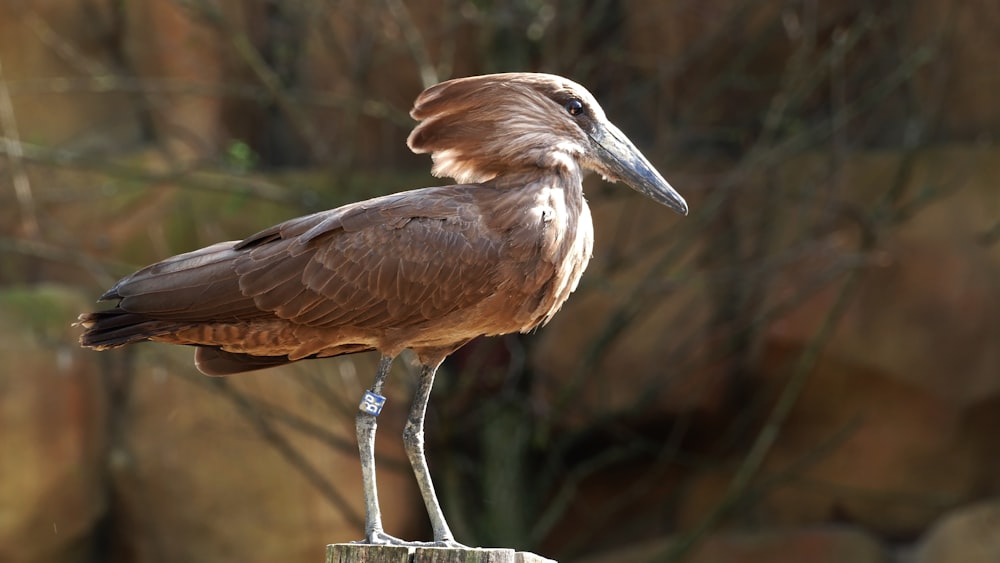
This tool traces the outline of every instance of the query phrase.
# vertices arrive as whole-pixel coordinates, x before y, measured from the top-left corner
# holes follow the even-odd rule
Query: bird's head
[[[536,168],[590,169],[610,181],[621,181],[654,200],[686,215],[687,204],[618,128],[609,122],[593,95],[577,83],[556,75],[532,73],[507,73],[455,79],[427,88],[416,100],[410,116],[420,121],[408,138],[408,145],[415,153],[430,153],[434,162],[432,173],[438,176],[455,178],[459,182],[483,182],[501,175]]]

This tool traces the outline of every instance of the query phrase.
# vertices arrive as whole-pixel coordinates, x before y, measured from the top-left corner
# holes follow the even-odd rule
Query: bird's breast
[[[477,336],[526,332],[548,321],[558,310],[576,287],[592,254],[593,230],[590,213],[578,185],[570,188],[528,186],[493,189],[478,187],[469,195],[475,200],[453,218],[443,221],[412,221],[403,227],[408,241],[424,230],[433,231],[440,240],[449,242],[424,253],[428,261],[435,263],[435,271],[450,272],[445,279],[434,279],[425,284],[425,302],[442,304],[449,312],[442,314],[428,314],[420,321],[406,327],[397,326],[378,333],[376,348],[394,350],[408,347],[429,358],[443,350],[450,351]]]
[[[517,280],[517,290],[512,292],[511,298],[518,302],[512,310],[517,311],[519,330],[528,330],[546,322],[554,315],[576,287],[591,257],[593,245],[593,227],[590,212],[581,192],[557,187],[546,187],[533,193],[529,200],[521,202],[512,212],[519,219],[507,226],[509,263],[516,266],[516,271],[505,272],[504,279]]]

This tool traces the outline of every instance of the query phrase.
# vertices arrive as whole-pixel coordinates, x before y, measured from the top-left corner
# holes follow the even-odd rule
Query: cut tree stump
[[[329,544],[326,553],[326,563],[556,563],[556,562],[533,553],[525,552],[517,552],[512,549],[472,548],[452,548],[389,546],[358,544]]]

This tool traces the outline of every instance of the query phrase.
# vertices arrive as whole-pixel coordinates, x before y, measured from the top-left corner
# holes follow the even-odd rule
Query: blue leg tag
[[[379,415],[386,400],[385,397],[366,390],[358,409],[362,412],[375,416]]]

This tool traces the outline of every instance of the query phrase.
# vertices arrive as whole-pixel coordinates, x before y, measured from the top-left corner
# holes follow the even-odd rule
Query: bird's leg
[[[380,359],[376,376],[372,386],[365,394],[356,417],[356,428],[362,472],[364,502],[365,500],[365,538],[358,543],[381,544],[400,544],[404,542],[385,533],[383,529],[377,491],[375,470],[374,449],[377,422],[376,418],[385,399],[381,396],[382,388],[388,375],[394,357],[383,355]]]
[[[429,365],[423,365],[418,385],[403,434],[404,447],[412,467],[431,522],[434,540],[433,544],[444,547],[466,547],[455,541],[452,533],[446,521],[435,492],[424,453],[424,420],[427,406],[436,371],[440,362]]]

